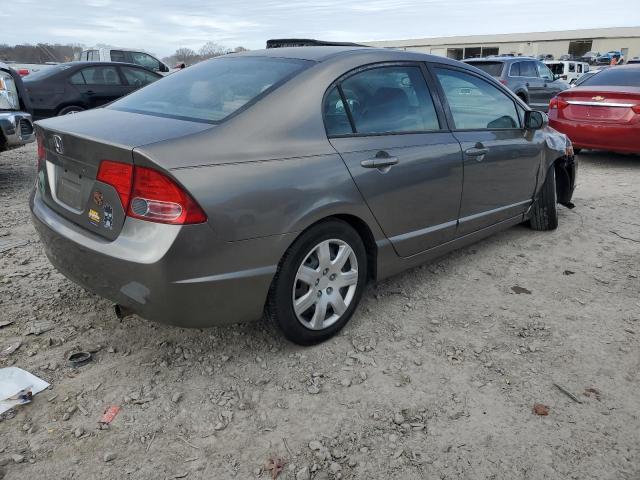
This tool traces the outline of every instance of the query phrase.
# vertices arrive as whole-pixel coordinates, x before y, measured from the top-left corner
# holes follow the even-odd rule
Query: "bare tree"
[[[199,59],[197,54],[193,49],[183,47],[176,50],[173,56],[176,60],[176,61],[184,63],[188,65],[193,63],[197,63]]]
[[[199,54],[202,60],[219,56],[224,55],[230,52],[229,49],[213,42],[209,41],[202,46],[199,51]]]
[[[248,51],[249,50],[244,47],[240,46],[236,47],[235,46],[234,52],[237,53]]]

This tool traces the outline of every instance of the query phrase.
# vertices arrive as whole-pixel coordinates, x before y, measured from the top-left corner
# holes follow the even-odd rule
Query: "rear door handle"
[[[377,157],[361,161],[361,166],[365,168],[375,168],[382,169],[380,168],[390,167],[399,163],[399,159],[396,157],[384,157],[382,158]]]
[[[485,147],[476,147],[470,148],[464,151],[467,156],[476,158],[477,161],[480,161],[484,160],[485,156],[489,151],[489,149]]]
[[[85,93],[88,95],[94,95],[95,93],[94,91],[90,90],[89,90]]]

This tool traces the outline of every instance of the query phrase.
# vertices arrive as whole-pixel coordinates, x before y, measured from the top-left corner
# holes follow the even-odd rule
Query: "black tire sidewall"
[[[269,297],[268,306],[271,316],[283,333],[290,341],[302,345],[312,345],[326,340],[334,335],[344,327],[355,311],[363,294],[367,277],[367,257],[365,248],[362,240],[358,233],[346,222],[337,219],[323,222],[311,228],[300,236],[292,245],[284,256],[273,283]],[[330,239],[338,239],[347,243],[355,253],[358,264],[358,281],[355,294],[349,306],[341,318],[333,325],[325,329],[318,331],[308,329],[298,320],[293,308],[292,296],[293,284],[298,268],[309,253],[318,243]]]
[[[58,112],[58,116],[67,115],[69,110],[73,110],[77,112],[81,112],[85,110],[84,108],[78,106],[73,105],[64,107]]]

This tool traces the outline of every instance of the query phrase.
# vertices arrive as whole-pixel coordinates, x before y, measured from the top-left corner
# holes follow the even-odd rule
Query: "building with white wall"
[[[640,27],[618,27],[616,28],[606,28],[545,32],[460,36],[366,42],[365,44],[373,46],[424,52],[456,59],[471,58],[490,55],[507,54],[529,56],[536,56],[544,54],[552,54],[557,60],[561,55],[570,54],[580,56],[589,51],[604,53],[614,50],[622,52],[625,58],[640,57]]]

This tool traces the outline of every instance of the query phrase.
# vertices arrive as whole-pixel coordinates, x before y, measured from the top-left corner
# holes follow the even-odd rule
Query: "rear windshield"
[[[504,64],[503,62],[470,62],[470,64],[482,70],[491,76],[498,77],[502,75]]]
[[[587,79],[579,84],[582,86],[623,86],[640,87],[640,67],[626,68],[621,68],[611,67],[596,74]]]
[[[564,64],[560,63],[556,63],[550,64],[552,63],[546,63],[546,66],[551,70],[553,74],[555,74],[559,75],[564,73]]]
[[[40,70],[33,72],[26,76],[21,79],[25,82],[41,80],[52,76],[58,73],[71,67],[72,65],[62,64],[60,65],[45,66]]]
[[[258,57],[223,57],[200,63],[168,76],[113,103],[108,108],[139,113],[212,123],[217,123],[265,95],[313,63],[305,60]]]

